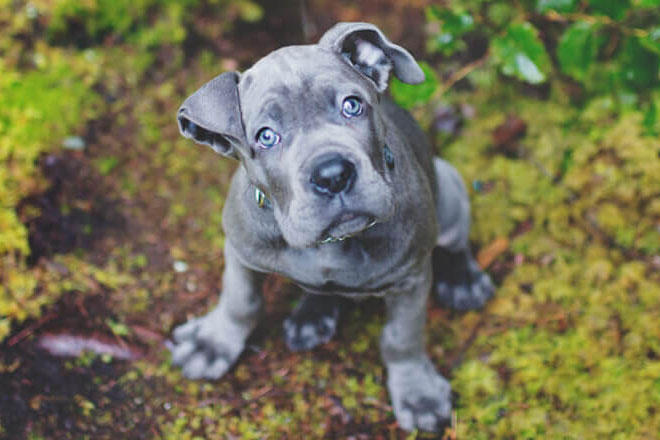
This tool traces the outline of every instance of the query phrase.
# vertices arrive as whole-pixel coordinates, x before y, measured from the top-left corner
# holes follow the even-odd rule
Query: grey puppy
[[[218,306],[204,316],[174,329],[173,363],[189,378],[217,379],[227,372],[245,348],[245,342],[257,323],[262,304],[261,283],[265,273],[278,273],[291,279],[305,291],[302,300],[284,326],[287,345],[294,350],[309,349],[330,339],[335,330],[342,298],[384,297],[388,317],[381,336],[381,354],[387,369],[387,382],[397,421],[404,430],[440,431],[449,421],[451,413],[450,384],[436,370],[424,350],[424,331],[427,297],[435,280],[435,294],[442,304],[462,310],[481,307],[494,292],[490,278],[480,271],[468,248],[469,200],[460,175],[446,162],[432,155],[432,148],[412,117],[383,95],[391,73],[405,83],[416,84],[425,81],[423,72],[408,51],[390,42],[377,27],[366,23],[340,23],[328,31],[316,45],[290,46],[274,51],[242,74],[228,71],[213,79],[184,101],[177,115],[181,134],[241,162],[234,176],[222,216],[226,237],[223,287]]]

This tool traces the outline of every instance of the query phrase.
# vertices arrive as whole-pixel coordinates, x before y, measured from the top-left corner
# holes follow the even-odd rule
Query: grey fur
[[[274,272],[294,280],[307,294],[285,326],[285,337],[291,349],[307,349],[329,340],[335,330],[339,305],[333,298],[385,297],[388,318],[381,336],[381,352],[388,371],[388,386],[399,425],[404,429],[438,431],[449,421],[451,410],[450,385],[435,369],[425,353],[423,334],[428,293],[433,283],[433,271],[445,274],[436,285],[440,301],[463,309],[482,306],[492,293],[490,279],[479,270],[468,249],[469,201],[460,175],[447,162],[435,157],[425,136],[411,116],[382,95],[390,72],[406,83],[420,83],[425,77],[410,53],[388,41],[375,26],[364,23],[342,23],[329,30],[317,45],[284,47],[268,55],[244,73],[226,72],[207,84],[185,101],[177,116],[182,134],[242,162],[232,181],[223,216],[226,239],[223,289],[218,307],[205,316],[178,327],[174,333],[173,363],[181,366],[186,377],[216,379],[223,375],[237,359],[257,321],[261,305],[261,274]],[[352,164],[354,183],[331,195],[318,192],[309,177],[327,157],[339,157]],[[265,150],[255,139],[264,126],[279,133],[279,144]],[[353,95],[363,100],[363,112],[352,118],[342,114],[343,101]],[[451,252],[462,265],[449,258],[430,259],[435,246],[446,254]],[[256,204],[254,195],[262,191],[269,203]]]

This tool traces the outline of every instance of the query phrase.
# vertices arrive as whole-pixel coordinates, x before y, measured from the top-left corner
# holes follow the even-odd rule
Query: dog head
[[[285,240],[293,247],[302,248],[340,240],[356,235],[377,223],[387,221],[396,210],[396,195],[391,182],[397,158],[386,144],[386,128],[381,115],[381,95],[385,90],[391,73],[404,82],[414,84],[424,81],[424,74],[411,55],[404,49],[388,41],[377,27],[364,23],[340,23],[328,31],[316,45],[290,46],[272,52],[242,74],[235,72],[222,73],[185,100],[178,113],[178,121],[181,133],[199,143],[207,145],[220,154],[240,160],[257,192],[266,201],[262,209],[271,209]]]

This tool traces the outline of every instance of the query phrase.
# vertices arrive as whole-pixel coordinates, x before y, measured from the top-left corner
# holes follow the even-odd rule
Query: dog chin
[[[300,217],[278,216],[281,212],[274,211],[284,239],[290,247],[298,249],[314,248],[332,243],[342,242],[352,238],[358,238],[378,224],[387,222],[397,213],[397,205],[391,196],[380,197],[379,203],[373,203],[369,206],[365,206],[360,209],[352,209],[348,207],[336,214],[325,213],[325,215],[316,214],[306,218],[308,222],[298,222]]]
[[[322,232],[320,237],[315,244],[317,245],[343,241],[349,238],[355,237],[373,226],[377,223],[376,216],[364,213],[344,213],[336,219]]]
[[[322,230],[314,232],[310,231],[293,231],[289,234],[284,233],[284,239],[291,247],[300,249],[317,247],[331,243],[343,242],[348,239],[357,237],[374,226],[379,222],[375,216],[367,214],[346,213],[341,215]]]

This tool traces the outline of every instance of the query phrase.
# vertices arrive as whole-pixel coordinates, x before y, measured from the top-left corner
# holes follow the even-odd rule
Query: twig
[[[464,78],[472,72],[483,65],[489,56],[489,51],[484,56],[464,66],[460,69],[452,74],[447,81],[438,88],[434,94],[434,98],[436,99],[442,96],[446,92],[450,89],[458,82]]]
[[[623,26],[618,22],[606,16],[595,16],[578,13],[567,13],[561,14],[555,11],[551,10],[542,15],[550,21],[565,23],[571,21],[581,21],[593,24],[598,24],[616,27],[618,29],[623,33],[629,35],[633,35],[639,37],[646,37],[649,33],[649,31],[636,28],[630,28]]]
[[[463,344],[458,352],[455,356],[449,363],[452,370],[458,366],[462,361],[465,353],[476,339],[481,328],[485,324],[486,320],[486,316],[482,315],[479,320],[476,324],[472,329],[467,339]]]
[[[12,337],[7,343],[9,347],[12,347],[18,343],[32,334],[36,330],[42,326],[46,323],[55,318],[57,314],[53,312],[42,317],[38,321],[27,327]]]
[[[458,424],[458,417],[457,410],[453,410],[452,413],[452,423],[451,430],[449,439],[452,440],[457,440]]]
[[[364,406],[371,407],[382,411],[386,413],[391,413],[393,410],[392,406],[383,403],[377,399],[372,397],[367,397],[364,401]]]

